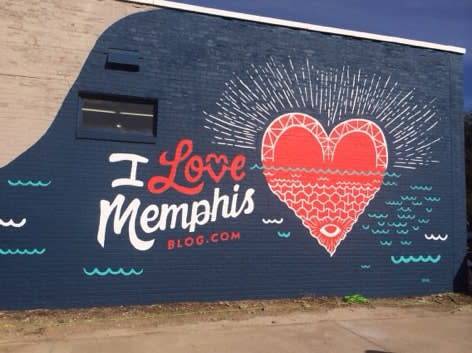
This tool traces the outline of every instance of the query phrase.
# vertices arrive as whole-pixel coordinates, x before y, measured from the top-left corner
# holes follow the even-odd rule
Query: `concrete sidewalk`
[[[320,352],[325,353],[385,353],[389,352],[402,353],[463,353],[472,352],[472,308],[468,306],[454,311],[440,311],[418,308],[339,308],[323,312],[298,312],[274,316],[257,316],[247,320],[238,321],[196,322],[189,324],[171,324],[154,327],[129,328],[123,329],[112,327],[113,323],[87,334],[76,332],[66,337],[45,337],[38,339],[23,337],[4,339],[0,336],[0,352],[55,352],[59,353],[78,352],[110,353],[155,352],[178,353],[207,352],[230,353],[236,352],[267,353],[277,352],[306,353]]]

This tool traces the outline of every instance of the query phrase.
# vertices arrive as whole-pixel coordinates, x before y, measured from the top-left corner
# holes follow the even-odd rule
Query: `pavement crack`
[[[337,320],[333,320],[333,321],[337,326],[366,341],[373,345],[377,348],[379,348],[386,353],[388,352],[391,353],[395,353],[393,352],[387,351],[386,347],[385,347],[381,345],[369,338],[360,334],[353,330],[348,327],[344,326],[341,322]]]

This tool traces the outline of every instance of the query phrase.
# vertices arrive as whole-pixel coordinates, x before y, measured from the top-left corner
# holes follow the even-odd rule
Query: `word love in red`
[[[173,158],[168,159],[168,151],[162,152],[158,160],[160,165],[170,167],[167,176],[155,175],[148,180],[147,187],[149,192],[159,194],[171,189],[187,195],[194,195],[200,193],[206,183],[202,179],[205,174],[216,183],[219,183],[228,172],[233,181],[241,181],[245,176],[244,168],[246,159],[242,154],[237,155],[231,160],[224,154],[220,154],[210,153],[203,157],[197,154],[193,154],[193,142],[189,139],[182,139],[176,146]],[[180,184],[176,181],[182,172],[187,184]]]

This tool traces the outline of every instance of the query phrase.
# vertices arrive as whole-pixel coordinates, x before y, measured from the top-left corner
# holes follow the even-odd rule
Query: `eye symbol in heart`
[[[338,124],[328,135],[318,120],[304,113],[289,113],[276,118],[265,131],[262,142],[261,155],[265,178],[271,191],[294,212],[315,239],[333,256],[339,244],[346,236],[382,185],[382,180],[388,164],[388,153],[385,138],[381,129],[373,122],[363,119],[351,119]]]

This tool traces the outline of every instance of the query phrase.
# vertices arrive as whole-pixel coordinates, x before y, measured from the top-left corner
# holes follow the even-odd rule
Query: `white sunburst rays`
[[[427,103],[415,104],[413,94],[407,97],[412,91],[403,97],[405,101],[391,108],[387,112],[380,116],[380,121],[386,121],[385,128],[392,137],[395,154],[395,162],[394,166],[409,169],[416,169],[417,166],[427,165],[431,163],[437,163],[438,161],[433,159],[432,146],[441,140],[439,136],[432,134],[432,130],[439,124],[439,118],[436,110],[434,107],[434,99]]]
[[[394,151],[390,158],[394,167],[410,169],[436,162],[433,158],[432,147],[441,139],[430,132],[439,124],[439,118],[433,100],[425,103],[416,97],[414,89],[409,91],[402,90],[397,82],[392,82],[391,77],[364,73],[360,69],[354,70],[347,66],[322,70],[314,67],[308,59],[296,63],[289,57],[287,63],[278,62],[272,56],[264,65],[252,65],[241,77],[235,74],[233,79],[226,83],[226,88],[216,104],[218,108],[214,113],[204,112],[206,124],[203,126],[213,132],[212,143],[234,147],[255,150],[260,133],[264,131],[273,119],[285,112],[301,112],[306,111],[326,117],[326,124],[328,128],[345,119],[363,117],[380,122],[391,141],[390,151]]]

